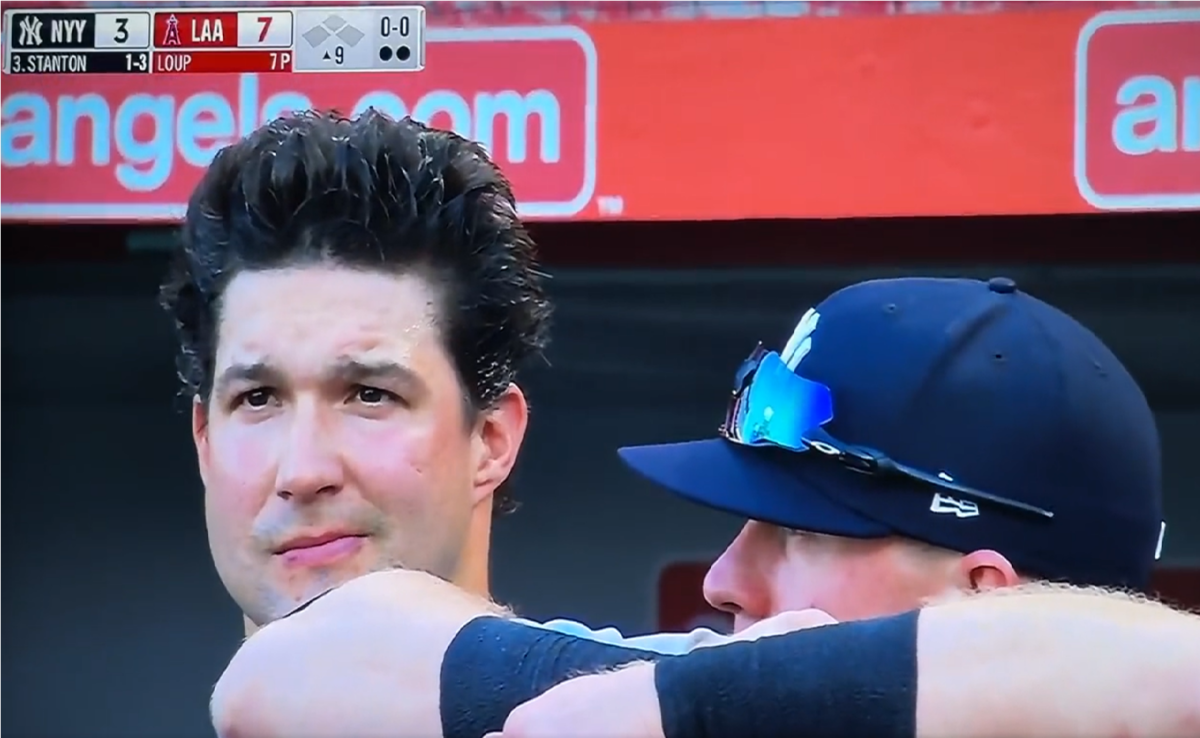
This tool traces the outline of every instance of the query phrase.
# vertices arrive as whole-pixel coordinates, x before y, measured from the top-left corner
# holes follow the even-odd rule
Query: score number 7
[[[263,43],[267,36],[273,20],[273,16],[261,16],[256,18],[260,26],[260,30],[258,38],[258,43]]]

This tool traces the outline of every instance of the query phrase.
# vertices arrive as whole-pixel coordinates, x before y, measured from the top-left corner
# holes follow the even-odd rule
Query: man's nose
[[[714,608],[732,614],[739,623],[765,618],[771,613],[769,591],[763,581],[763,567],[769,563],[762,560],[764,552],[755,552],[753,523],[748,523],[709,569],[704,581],[703,590],[706,601]]]
[[[319,408],[298,408],[292,415],[284,437],[276,481],[276,493],[284,499],[307,500],[322,494],[334,494],[342,488],[344,480],[344,469],[331,420],[322,416]]]

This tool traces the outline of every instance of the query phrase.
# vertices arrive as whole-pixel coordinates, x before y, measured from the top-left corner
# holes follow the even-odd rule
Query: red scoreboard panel
[[[123,9],[89,11],[75,10],[25,9],[7,11],[5,21],[4,72],[10,74],[163,74],[421,71],[425,60],[425,11],[419,6],[220,8],[157,9],[134,6]]]

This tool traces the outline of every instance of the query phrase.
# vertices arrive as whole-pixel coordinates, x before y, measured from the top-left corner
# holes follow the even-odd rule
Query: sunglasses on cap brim
[[[840,442],[822,428],[834,418],[832,391],[828,386],[802,377],[789,367],[777,352],[766,350],[760,342],[738,369],[732,394],[719,435],[727,440],[741,445],[774,447],[797,453],[814,452],[853,471],[870,476],[907,478],[979,502],[1046,519],[1053,519],[1054,512],[1021,501],[975,489],[958,483],[946,474],[932,474],[905,465],[874,449]]]

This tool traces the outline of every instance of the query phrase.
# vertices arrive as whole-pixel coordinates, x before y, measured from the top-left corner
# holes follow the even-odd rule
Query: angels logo
[[[181,42],[179,33],[178,20],[173,13],[166,19],[166,26],[162,45],[167,46],[180,46]]]

